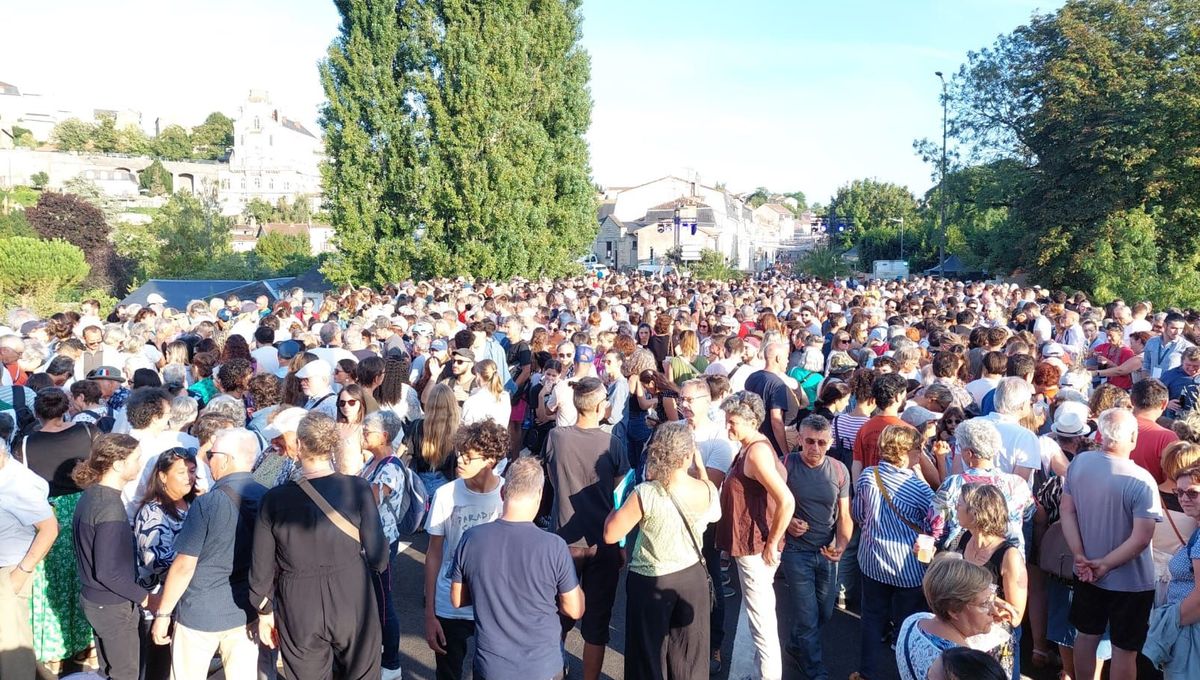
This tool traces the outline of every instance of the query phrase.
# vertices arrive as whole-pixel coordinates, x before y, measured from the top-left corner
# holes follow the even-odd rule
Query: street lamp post
[[[939,266],[939,273],[943,278],[945,275],[945,246],[947,233],[946,228],[946,207],[945,184],[947,164],[947,108],[948,104],[947,87],[943,72],[937,70],[935,74],[941,82],[942,88],[943,129],[940,180],[939,184],[940,212]]]

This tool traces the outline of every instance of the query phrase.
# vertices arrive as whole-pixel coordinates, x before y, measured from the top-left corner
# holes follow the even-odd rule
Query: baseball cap
[[[268,441],[275,439],[288,432],[295,433],[300,422],[308,413],[305,409],[297,407],[292,407],[283,410],[277,414],[271,422],[266,425],[262,432],[264,438]]]
[[[297,371],[296,377],[302,379],[320,375],[332,376],[333,370],[329,363],[322,359],[318,359],[310,362]]]
[[[431,350],[437,352],[446,351],[448,348],[448,344],[446,340],[438,338],[432,341],[430,345]]]
[[[1043,346],[1041,354],[1043,358],[1050,358],[1055,357],[1059,358],[1063,357],[1065,352],[1063,347],[1061,344],[1053,342],[1048,342]]]
[[[277,352],[280,359],[285,359],[289,360],[295,357],[300,351],[300,345],[297,341],[289,339],[280,343],[277,347]]]
[[[917,428],[924,427],[929,421],[941,419],[942,414],[930,410],[920,406],[908,406],[900,415],[901,420],[910,425]]]
[[[585,345],[581,345],[576,348],[574,358],[574,363],[579,364],[592,363],[595,359],[595,352],[593,348]]]
[[[453,356],[463,358],[471,361],[475,361],[475,356],[472,350],[468,348],[459,348],[453,351]]]
[[[167,301],[164,297],[157,293],[152,293],[146,297],[147,304],[166,304]]]
[[[118,368],[110,366],[101,366],[88,373],[87,379],[92,380],[112,380],[121,383],[127,382],[122,373]]]

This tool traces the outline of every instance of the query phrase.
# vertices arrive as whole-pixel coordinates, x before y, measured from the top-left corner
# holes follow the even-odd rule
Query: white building
[[[752,236],[752,213],[742,200],[726,190],[704,185],[698,177],[686,178],[666,176],[636,186],[609,188],[602,198],[599,215],[600,230],[592,249],[599,261],[615,269],[628,270],[660,261],[675,244],[674,209],[696,210],[696,234],[689,228],[680,230],[679,243],[684,248],[717,250],[739,268],[748,270],[754,268]]]
[[[234,144],[228,167],[223,167],[220,172],[219,195],[223,213],[227,215],[240,214],[251,199],[258,198],[274,204],[282,198],[292,201],[304,196],[311,202],[310,209],[319,209],[321,186],[319,166],[323,158],[323,146],[321,140],[299,123],[284,116],[271,103],[268,92],[254,90],[240,108],[234,122]]]

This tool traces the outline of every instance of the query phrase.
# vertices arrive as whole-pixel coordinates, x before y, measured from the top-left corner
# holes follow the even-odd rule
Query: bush
[[[173,178],[170,172],[166,170],[160,161],[156,159],[145,169],[139,175],[139,187],[152,196],[161,196],[173,193]]]
[[[743,278],[743,273],[728,264],[724,256],[716,250],[706,249],[701,251],[701,259],[689,267],[693,277],[703,280],[735,280]]]
[[[847,275],[853,272],[851,265],[842,260],[840,249],[830,244],[824,244],[806,253],[797,262],[794,267],[795,274],[803,276],[811,276],[827,280]]]
[[[33,187],[37,189],[44,189],[49,182],[49,175],[45,172],[37,172],[30,175],[30,180]]]
[[[89,274],[90,270],[82,250],[62,240],[47,241],[26,237],[13,237],[0,240],[0,298],[9,303],[17,301],[43,311],[53,307],[59,298],[76,290],[78,286]]]

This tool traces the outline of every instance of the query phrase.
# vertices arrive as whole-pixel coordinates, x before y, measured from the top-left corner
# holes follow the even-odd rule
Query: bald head
[[[220,430],[215,434],[210,454],[218,452],[227,458],[225,474],[250,471],[258,454],[258,439],[252,432],[243,428],[228,428]]]
[[[786,366],[788,355],[788,350],[786,344],[779,342],[772,342],[767,344],[764,350],[764,356],[768,369],[774,370],[778,367],[781,368]]]

